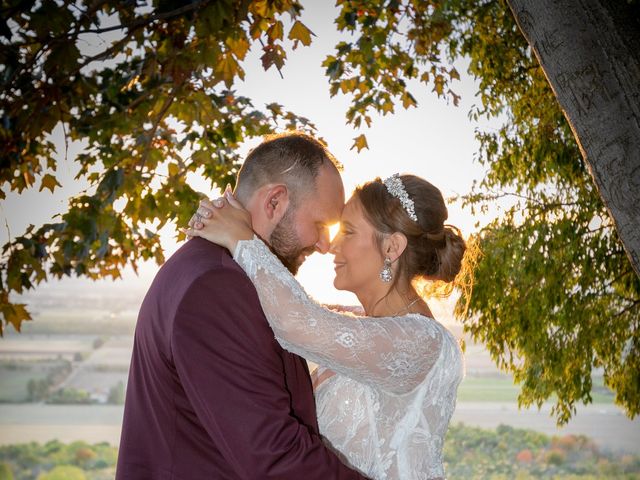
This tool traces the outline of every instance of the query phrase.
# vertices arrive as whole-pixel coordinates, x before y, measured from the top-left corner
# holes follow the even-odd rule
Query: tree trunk
[[[507,0],[519,27],[536,55],[573,131],[599,193],[612,217],[635,272],[640,276],[640,21],[635,11],[622,0]]]

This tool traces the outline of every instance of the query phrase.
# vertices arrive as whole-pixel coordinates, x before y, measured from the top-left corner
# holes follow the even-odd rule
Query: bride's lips
[[[337,270],[345,265],[345,263],[339,262],[334,262],[334,270]]]

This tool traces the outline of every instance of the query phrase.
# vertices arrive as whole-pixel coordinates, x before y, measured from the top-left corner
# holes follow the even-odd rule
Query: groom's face
[[[327,165],[322,167],[316,179],[316,188],[314,192],[298,200],[298,204],[290,207],[272,232],[269,241],[273,250],[287,268],[295,274],[308,255],[316,251],[324,254],[328,251],[330,241],[328,228],[339,220],[344,204],[344,188],[338,171],[333,166]]]

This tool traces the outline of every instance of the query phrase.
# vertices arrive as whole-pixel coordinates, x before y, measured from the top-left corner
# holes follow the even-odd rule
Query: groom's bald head
[[[250,198],[253,193],[261,187],[268,184],[283,184],[287,186],[292,204],[296,205],[300,199],[307,195],[315,192],[316,186],[316,180],[322,167],[327,166],[338,171],[342,166],[321,142],[309,135],[302,132],[293,131],[266,137],[264,141],[250,152],[238,174],[237,184],[235,192],[237,198],[244,203]]]

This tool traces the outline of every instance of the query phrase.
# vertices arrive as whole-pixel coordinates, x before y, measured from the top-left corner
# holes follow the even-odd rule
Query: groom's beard
[[[272,250],[288,270],[294,275],[296,274],[305,257],[315,251],[315,247],[301,247],[300,242],[295,230],[294,221],[294,208],[289,208],[283,217],[274,229],[269,239]]]

